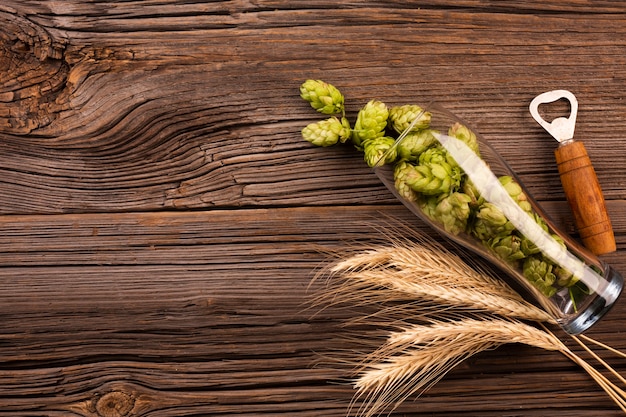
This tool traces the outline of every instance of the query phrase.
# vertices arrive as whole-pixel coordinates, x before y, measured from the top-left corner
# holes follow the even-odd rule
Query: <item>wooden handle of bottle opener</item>
[[[616,244],[610,220],[606,208],[601,188],[587,152],[583,143],[579,141],[570,141],[564,143],[555,150],[556,159],[561,180],[566,196],[574,215],[577,228],[585,246],[597,255],[608,253],[616,250]]]

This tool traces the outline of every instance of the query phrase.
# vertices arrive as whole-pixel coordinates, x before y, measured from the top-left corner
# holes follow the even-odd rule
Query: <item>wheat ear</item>
[[[392,246],[371,249],[338,262],[331,270],[331,274],[340,274],[352,291],[346,293],[340,289],[336,293],[353,294],[351,302],[358,302],[359,291],[381,287],[403,294],[405,299],[424,299],[451,306],[462,306],[490,312],[496,314],[530,320],[554,323],[554,319],[543,310],[527,302],[504,282],[486,272],[472,268],[458,256],[432,242],[424,241],[417,245],[394,241]]]
[[[361,404],[356,415],[370,417],[386,409],[395,409],[409,396],[427,390],[456,365],[476,353],[508,343],[521,343],[552,351],[559,351],[586,371],[622,410],[626,413],[626,393],[590,364],[567,348],[559,339],[544,326],[542,330],[516,320],[523,319],[544,323],[554,323],[552,317],[542,310],[524,300],[520,295],[478,263],[471,265],[439,244],[420,235],[413,234],[411,240],[389,235],[392,243],[370,248],[341,259],[318,275],[327,274],[333,279],[333,288],[319,296],[318,302],[326,301],[378,307],[378,311],[347,324],[366,324],[395,329],[382,338],[382,344],[359,359],[351,359],[346,362],[354,365],[357,377],[354,384],[357,391],[351,407]],[[622,382],[626,380],[583,343],[581,339],[624,356],[621,352],[584,336],[572,338]],[[425,320],[426,324],[416,324],[417,320]]]
[[[554,335],[518,321],[497,318],[481,319],[467,318],[451,322],[434,322],[428,325],[415,325],[391,334],[384,346],[371,355],[372,362],[362,372],[354,384],[358,391],[355,400],[364,399],[358,414],[365,417],[371,417],[386,409],[396,409],[409,395],[427,390],[456,365],[476,353],[508,343],[522,343],[548,350],[563,351],[568,348]]]

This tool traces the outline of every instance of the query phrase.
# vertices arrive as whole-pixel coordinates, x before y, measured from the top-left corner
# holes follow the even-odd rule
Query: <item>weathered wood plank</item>
[[[306,289],[315,270],[329,259],[319,249],[336,249],[383,238],[374,228],[385,224],[390,216],[430,233],[400,206],[297,208],[171,213],[72,214],[0,217],[0,246],[6,248],[0,260],[0,300],[0,415],[62,415],[69,412],[85,416],[123,415],[106,413],[107,408],[129,409],[129,415],[164,415],[197,414],[243,416],[253,415],[344,416],[353,392],[349,386],[334,384],[348,374],[325,364],[313,367],[320,357],[338,349],[356,349],[343,335],[342,321],[359,312],[333,308],[320,312],[306,307],[314,289]],[[495,416],[524,408],[524,415],[543,415],[549,408],[554,415],[617,415],[608,400],[584,373],[560,355],[520,346],[508,346],[493,352],[486,352],[465,363],[417,403],[403,405],[397,415],[417,416],[433,413]],[[621,303],[591,334],[619,348],[626,348],[619,332],[626,309]],[[626,261],[615,256],[616,268],[626,269]],[[552,215],[564,209],[563,204],[547,208]]]
[[[389,204],[391,200],[358,156],[348,149],[320,151],[302,143],[298,130],[317,117],[297,96],[297,86],[307,77],[321,77],[338,85],[347,96],[350,118],[372,96],[394,104],[438,100],[473,123],[516,169],[539,199],[562,199],[552,153],[556,145],[531,119],[526,107],[533,95],[550,88],[570,88],[582,102],[577,133],[586,143],[608,199],[625,198],[620,172],[626,170],[626,159],[612,156],[626,153],[621,137],[626,109],[619,92],[626,62],[619,39],[626,27],[611,1],[593,8],[603,13],[574,13],[587,3],[570,3],[569,14],[534,15],[539,9],[550,10],[550,4],[502,5],[495,16],[491,4],[469,1],[466,8],[439,9],[448,3],[433,2],[420,9],[400,5],[339,8],[321,2],[303,10],[275,3],[253,5],[246,2],[195,4],[155,2],[150,5],[115,4],[96,6],[70,1],[51,5],[10,1],[0,15],[3,47],[0,59],[7,75],[0,84],[0,146],[3,189],[0,213],[45,213],[174,209],[252,205],[257,206],[335,204],[361,204],[363,193]]]
[[[319,248],[335,248],[383,236],[369,226],[384,224],[380,210],[420,228],[351,148],[316,149],[300,140],[300,128],[319,117],[297,96],[298,85],[306,78],[323,78],[343,89],[349,117],[353,119],[359,107],[374,96],[392,104],[437,100],[472,123],[517,170],[527,186],[565,230],[574,232],[552,155],[555,144],[531,119],[526,107],[534,95],[552,88],[570,88],[581,101],[576,135],[585,141],[606,195],[619,249],[604,258],[621,271],[626,271],[625,144],[623,140],[626,18],[622,4],[612,1],[453,1],[338,3],[319,0],[304,5],[274,0],[205,2],[170,1],[110,2],[3,0],[0,11],[0,321],[0,416],[228,415],[233,416],[344,416],[354,390],[334,382],[346,372],[315,363],[320,352],[356,349],[340,324],[357,311],[333,308],[316,315],[305,309],[312,273],[327,260]],[[464,363],[419,401],[403,405],[394,415],[533,416],[611,416],[621,414],[582,371],[560,355],[515,345],[484,353]],[[621,302],[590,334],[618,348],[626,349],[622,331],[626,308]],[[623,374],[626,361],[611,360]]]
[[[351,239],[358,240],[372,236],[363,232],[364,224],[384,221],[387,215],[398,216],[407,226],[424,230],[426,226],[418,219],[412,217],[398,202],[392,205],[364,205],[359,208],[333,207],[278,209],[256,209],[252,210],[133,213],[45,215],[0,215],[0,263],[4,267],[46,266],[57,267],[120,265],[202,265],[209,264],[226,265],[231,268],[256,262],[255,255],[274,255],[282,260],[289,258],[290,262],[307,261],[302,257],[316,244],[334,244]],[[621,251],[626,244],[626,205],[619,201],[610,201],[608,205],[619,251],[603,256],[613,262],[621,263]],[[571,211],[565,202],[543,202],[543,208],[559,227],[572,235],[576,235]],[[269,248],[257,247],[258,243],[268,244]],[[277,226],[278,219],[286,223]],[[211,258],[202,257],[208,252]],[[333,230],[328,230],[329,221]]]

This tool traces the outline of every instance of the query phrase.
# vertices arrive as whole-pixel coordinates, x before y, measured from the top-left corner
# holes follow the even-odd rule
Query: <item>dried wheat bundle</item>
[[[422,393],[436,383],[452,368],[474,354],[510,343],[520,343],[547,350],[560,352],[584,369],[626,414],[626,393],[599,371],[578,355],[574,353],[556,336],[543,325],[555,322],[546,312],[524,300],[520,295],[478,263],[470,265],[459,256],[426,236],[415,234],[401,237],[390,228],[384,232],[390,240],[372,247],[356,249],[349,255],[338,255],[338,260],[315,277],[328,276],[327,286],[315,300],[317,306],[325,301],[329,304],[373,307],[375,311],[366,316],[351,322],[379,326],[382,332],[380,336],[367,342],[377,344],[369,351],[344,360],[354,366],[355,377],[353,384],[357,391],[352,406],[356,408],[358,416],[371,417],[396,408],[411,395]],[[571,337],[622,383],[626,381],[582,341],[624,356],[620,352],[585,336]]]
[[[470,318],[447,322],[434,322],[429,325],[416,325],[390,334],[387,342],[371,355],[372,361],[360,374],[355,384],[357,391],[356,399],[365,398],[359,414],[365,416],[373,416],[384,410],[397,407],[410,395],[426,390],[440,379],[457,364],[476,353],[510,343],[522,343],[548,350],[564,351],[568,349],[554,335],[521,322],[490,317],[479,319]]]
[[[480,264],[470,265],[460,257],[442,245],[424,235],[413,233],[410,238],[394,236],[392,231],[387,231],[389,242],[357,252],[351,256],[339,260],[327,270],[320,272],[336,279],[332,284],[339,284],[335,291],[331,291],[335,303],[349,302],[354,305],[371,302],[410,300],[416,302],[422,300],[428,302],[435,302],[440,306],[451,306],[490,312],[508,317],[553,323],[554,321],[548,313],[524,300],[520,295],[499,278],[489,273]]]

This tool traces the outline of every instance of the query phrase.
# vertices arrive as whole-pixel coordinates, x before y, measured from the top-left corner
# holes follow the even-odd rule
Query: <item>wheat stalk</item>
[[[338,261],[318,273],[315,279],[328,275],[328,286],[315,301],[316,306],[322,303],[377,307],[375,311],[364,317],[349,321],[348,325],[375,325],[389,330],[379,338],[364,341],[362,337],[354,340],[366,345],[376,343],[373,350],[358,357],[347,358],[345,363],[353,364],[356,378],[353,382],[357,390],[351,408],[360,402],[356,415],[371,417],[387,409],[395,409],[410,395],[422,393],[441,379],[453,367],[474,354],[509,343],[520,343],[551,351],[559,351],[586,371],[622,410],[626,413],[626,393],[581,357],[572,352],[563,342],[545,327],[543,323],[555,324],[555,320],[546,312],[524,300],[520,295],[478,263],[470,265],[460,257],[423,235],[413,234],[407,237],[400,236],[384,229],[389,243],[353,251],[352,256],[338,255]],[[584,344],[582,340],[624,356],[621,352],[585,336],[572,338],[587,352],[621,382],[626,384],[626,380]],[[538,323],[541,329],[522,322],[520,319]]]
[[[462,306],[490,312],[501,315],[536,321],[542,321],[554,323],[554,319],[546,312],[526,301],[503,281],[483,270],[474,268],[439,244],[422,239],[419,244],[396,240],[392,241],[392,246],[382,246],[370,249],[340,261],[330,269],[331,276],[340,274],[344,282],[344,288],[338,288],[336,292],[336,301],[347,302],[356,302],[370,290],[382,287],[397,292],[394,296],[390,291],[379,295],[367,293],[370,300],[393,295],[392,299],[424,299],[452,306]],[[339,294],[352,294],[351,299],[342,298]]]
[[[465,307],[477,310],[487,311],[504,316],[536,321],[542,321],[554,323],[554,319],[544,311],[523,300],[517,293],[509,292],[509,288],[504,288],[499,293],[490,286],[475,286],[467,285],[466,275],[451,275],[447,277],[439,275],[422,275],[415,271],[410,269],[402,271],[389,271],[384,270],[362,271],[347,274],[343,277],[356,288],[360,285],[366,288],[376,284],[376,288],[383,287],[399,295],[395,299],[426,300],[445,306]]]
[[[370,356],[369,366],[363,370],[355,383],[357,390],[355,400],[365,397],[358,414],[367,417],[373,416],[388,408],[395,409],[410,395],[428,389],[456,365],[476,353],[508,343],[521,343],[549,350],[568,351],[567,347],[554,335],[521,322],[497,318],[487,318],[481,319],[467,318],[452,322],[437,322],[427,325],[416,325],[391,333],[386,343]]]

